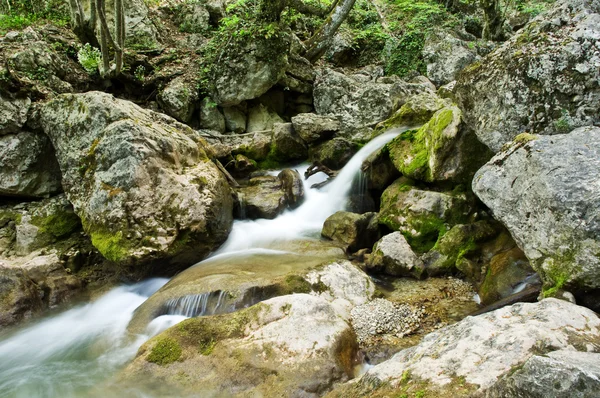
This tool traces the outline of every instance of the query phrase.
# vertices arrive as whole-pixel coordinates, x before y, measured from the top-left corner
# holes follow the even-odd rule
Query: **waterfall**
[[[230,310],[230,305],[227,304],[228,299],[230,299],[230,295],[225,291],[217,291],[200,294],[190,295],[172,299],[167,301],[160,315],[181,315],[187,317],[192,317],[217,314],[227,312]]]

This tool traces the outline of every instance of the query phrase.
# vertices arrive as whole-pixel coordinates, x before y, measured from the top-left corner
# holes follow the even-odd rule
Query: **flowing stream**
[[[26,397],[141,396],[134,391],[106,392],[97,386],[112,376],[134,357],[141,344],[152,336],[190,316],[198,315],[188,309],[197,307],[196,303],[189,303],[184,300],[170,304],[182,307],[182,314],[161,316],[150,323],[145,335],[131,336],[126,330],[136,308],[168,281],[164,279],[151,279],[134,285],[117,287],[93,302],[67,310],[62,313],[44,318],[6,334],[0,334],[0,397]],[[270,243],[317,236],[326,218],[335,212],[344,209],[353,183],[364,160],[372,153],[378,150],[403,130],[392,130],[370,141],[353,157],[334,180],[320,190],[310,189],[311,185],[325,180],[323,175],[316,175],[304,181],[305,193],[304,204],[292,211],[287,211],[273,220],[236,221],[228,239],[213,256],[241,255],[258,252],[268,253]],[[296,168],[301,174],[306,170],[305,166]]]

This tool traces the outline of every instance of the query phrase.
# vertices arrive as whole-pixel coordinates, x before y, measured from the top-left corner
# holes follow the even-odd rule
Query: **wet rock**
[[[187,123],[190,121],[195,110],[195,105],[198,100],[198,96],[197,92],[196,83],[187,81],[185,77],[182,76],[175,79],[168,83],[164,88],[157,96],[157,101],[167,114],[182,122]]]
[[[274,125],[273,142],[276,149],[276,154],[278,158],[285,160],[295,160],[306,159],[308,156],[308,150],[305,142],[296,132],[293,127],[292,123],[279,123]]]
[[[4,327],[14,324],[23,319],[31,317],[35,313],[42,309],[42,305],[41,298],[43,293],[39,287],[30,279],[25,274],[21,269],[15,268],[9,268],[5,266],[4,261],[0,260],[0,325]]]
[[[287,209],[294,208],[300,205],[304,196],[304,192],[301,177],[297,171],[286,169],[281,172],[276,176],[267,175],[254,177],[249,180],[248,186],[238,189],[238,195],[245,210],[245,216],[250,219],[264,218],[273,219]]]
[[[535,274],[528,261],[521,249],[517,248],[495,255],[491,260],[486,274],[482,284],[479,289],[479,293],[482,303],[486,305],[507,297],[514,293],[516,288]]]
[[[380,235],[375,215],[375,213],[370,213],[360,214],[343,211],[338,211],[326,219],[324,223],[321,235],[327,238],[335,241],[341,243],[346,250],[351,253],[358,251],[359,249],[371,247]]]
[[[556,350],[544,356],[534,355],[513,373],[504,377],[486,392],[485,398],[501,398],[509,396],[533,396],[557,398],[582,398],[593,397],[600,389],[600,353],[580,352],[569,350]]]
[[[600,55],[598,51],[600,31],[600,6],[597,1],[564,0],[556,3],[553,9],[536,17],[514,36],[497,49],[478,62],[465,69],[458,78],[455,92],[465,116],[465,121],[481,141],[493,151],[498,152],[506,142],[511,142],[519,133],[550,134],[565,133],[576,127],[600,124],[600,114],[596,111],[600,106]]]
[[[310,113],[302,113],[291,118],[294,130],[306,143],[310,143],[331,137],[336,132],[340,130],[341,124],[336,118],[327,116],[318,115]]]
[[[84,94],[60,96],[42,106],[37,117],[40,124],[53,143],[63,175],[63,187],[93,244],[108,260],[119,263],[138,263],[160,259],[163,267],[186,267],[220,245],[227,236],[232,224],[232,202],[230,189],[225,178],[207,156],[210,146],[191,129],[164,115],[143,109],[133,104],[100,92],[91,92]]]
[[[336,137],[317,146],[309,148],[309,157],[312,162],[317,162],[333,170],[338,170],[344,167],[344,166],[358,150],[358,148],[356,144],[344,138]]]
[[[453,225],[464,222],[471,211],[471,207],[465,195],[422,190],[413,187],[411,181],[402,177],[396,181],[385,190],[381,198],[380,212],[378,218],[380,223],[395,231],[401,231],[415,252],[422,253],[429,251],[441,236]]]
[[[600,319],[590,310],[557,299],[547,299],[535,304],[520,303],[482,315],[466,318],[458,323],[427,335],[418,345],[401,351],[392,358],[373,367],[354,384],[352,388],[361,387],[373,393],[378,388],[397,387],[406,382],[407,374],[426,383],[427,390],[445,397],[453,389],[457,378],[461,378],[460,385],[468,392],[481,394],[493,387],[503,375],[510,374],[512,370],[528,361],[535,354],[540,355],[563,349],[575,350],[572,344],[577,341],[576,346],[594,352],[600,351]],[[344,396],[342,389],[334,396]]]
[[[487,164],[478,171],[473,181],[473,191],[491,210],[495,217],[505,225],[544,282],[546,289],[556,288],[595,289],[600,288],[600,264],[596,254],[600,248],[599,235],[600,227],[595,210],[599,205],[597,186],[600,179],[598,164],[600,157],[600,127],[583,127],[565,135],[535,137],[530,135],[521,135],[505,151],[498,154]]]
[[[16,134],[0,135],[0,196],[16,196],[34,198],[44,197],[62,191],[60,169],[50,140],[45,134],[23,131]]]
[[[398,276],[411,276],[419,278],[424,274],[425,267],[422,261],[413,251],[403,235],[399,232],[393,232],[382,237],[375,245],[372,253],[366,262],[367,269],[371,271],[384,273],[389,275]]]
[[[473,42],[466,42],[446,32],[435,35],[429,35],[425,43],[423,50],[423,57],[427,65],[427,76],[435,85],[440,86],[455,80],[459,72],[472,63],[480,60]]]
[[[200,106],[200,127],[202,128],[216,131],[222,134],[226,132],[226,123],[223,115],[214,102],[210,98],[206,97],[201,101]]]
[[[389,156],[389,152],[385,146],[379,151],[372,154],[364,161],[361,167],[361,170],[365,175],[367,179],[367,188],[370,190],[382,191],[400,176],[400,174],[393,164]]]
[[[19,132],[27,120],[27,117],[31,103],[31,101],[28,97],[22,98],[11,98],[4,94],[5,95],[0,94],[0,135]]]

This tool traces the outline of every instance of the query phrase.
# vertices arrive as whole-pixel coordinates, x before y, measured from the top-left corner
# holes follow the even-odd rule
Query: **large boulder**
[[[372,253],[368,258],[366,262],[367,269],[376,272],[381,272],[389,275],[398,276],[412,276],[418,278],[422,276],[425,268],[423,263],[419,257],[414,253],[406,239],[400,232],[397,231],[386,235],[376,242]]]
[[[458,73],[470,64],[481,59],[478,55],[473,42],[468,43],[447,32],[429,35],[425,43],[423,50],[423,57],[426,63],[427,72],[427,76],[436,86],[441,86],[455,80]]]
[[[316,146],[309,148],[308,154],[311,161],[319,163],[331,169],[336,170],[343,168],[346,163],[351,159],[358,150],[358,145],[353,142],[341,137],[336,137],[333,139],[322,143]]]
[[[399,109],[410,96],[431,89],[423,84],[415,84],[407,83],[398,78],[390,77],[375,79],[365,75],[359,74],[348,76],[329,69],[320,69],[314,84],[314,105],[317,114],[336,117],[341,121],[343,128],[356,129],[373,125],[389,118],[395,111]]]
[[[221,111],[217,107],[216,103],[212,101],[209,97],[205,97],[201,102],[199,106],[200,114],[199,119],[200,127],[205,129],[212,130],[216,131],[222,134],[226,132],[226,125],[224,117]]]
[[[31,101],[28,97],[20,98],[11,98],[5,94],[3,96],[0,92],[0,135],[19,132],[27,120],[27,116],[31,105]]]
[[[285,122],[281,118],[276,112],[260,103],[254,106],[253,106],[248,109],[248,117],[246,129],[247,133],[252,133],[262,131],[268,131],[273,130],[274,124],[279,124]]]
[[[180,121],[186,123],[190,121],[194,112],[196,103],[198,100],[198,92],[195,81],[187,81],[185,77],[178,77],[168,83],[157,96],[157,100],[165,112],[166,113]]]
[[[558,299],[546,299],[538,303],[530,304],[520,303],[485,314],[466,318],[458,323],[429,334],[417,345],[399,352],[390,359],[371,368],[354,384],[338,390],[333,396],[346,396],[352,391],[354,396],[368,396],[376,393],[380,396],[394,396],[410,389],[412,385],[430,392],[435,396],[452,396],[461,397],[482,395],[497,383],[499,378],[505,375],[528,373],[528,370],[519,371],[520,367],[535,355],[539,356],[559,350],[569,350],[574,356],[581,355],[584,359],[587,351],[600,352],[600,320],[596,314],[588,309]],[[569,375],[561,375],[558,384],[567,383],[574,375],[570,370]],[[520,396],[510,394],[511,390],[506,388],[505,394],[491,396]],[[533,396],[554,396],[542,394]]]
[[[598,54],[600,43],[600,2],[596,0],[562,0],[552,10],[537,17],[516,35],[480,61],[468,67],[460,74],[455,89],[455,94],[464,112],[466,121],[482,142],[495,152],[499,151],[504,143],[511,141],[514,137],[523,132],[546,134],[564,133],[575,127],[600,123],[600,58]]]
[[[47,136],[41,133],[23,131],[16,134],[0,135],[0,196],[16,196],[33,198],[48,196],[62,191],[60,169],[51,143]]]
[[[345,211],[338,211],[325,220],[321,233],[322,236],[340,243],[346,250],[352,253],[364,248],[370,248],[380,235],[376,218],[374,213],[359,214]]]
[[[400,231],[414,250],[419,253],[424,253],[431,249],[438,240],[451,226],[464,222],[471,211],[471,207],[465,195],[448,192],[439,192],[423,190],[413,187],[409,181],[402,177],[396,181],[385,190],[381,198],[379,222],[394,231]]]
[[[121,263],[133,263],[156,259],[167,260],[161,263],[163,268],[186,266],[200,259],[224,241],[232,225],[232,197],[227,181],[206,154],[212,148],[196,132],[164,115],[143,109],[127,101],[119,100],[105,93],[89,92],[84,94],[60,96],[40,107],[36,122],[52,140],[63,175],[63,187],[93,244],[108,260]]]
[[[582,127],[566,135],[542,136],[521,135],[505,151],[498,154],[478,171],[473,181],[473,191],[490,209],[495,217],[505,225],[530,261],[532,266],[540,275],[548,288],[557,288],[600,289],[600,260],[597,255],[600,251],[600,221],[598,217],[600,204],[598,185],[600,181],[600,127]]]
[[[349,322],[351,309],[372,299],[374,288],[368,277],[348,261],[331,264],[309,274],[306,279],[321,286],[321,290],[271,298],[248,308],[229,314],[198,317],[183,321],[150,340],[141,347],[135,360],[125,369],[122,377],[129,383],[133,380],[154,380],[172,395],[175,390],[177,396],[192,396],[198,393],[234,396],[318,396],[331,389],[334,382],[347,380],[353,376],[354,359],[359,347]]]
[[[292,123],[278,123],[274,125],[273,138],[273,147],[275,148],[274,152],[277,158],[283,160],[305,160],[308,156],[308,150],[306,142],[300,137],[294,129]]]
[[[322,139],[326,139],[330,137],[341,128],[340,122],[336,118],[328,116],[318,115],[311,113],[301,113],[291,118],[292,125],[296,133],[307,143],[311,143]]]
[[[219,62],[214,64],[210,78],[213,91],[211,97],[221,106],[229,106],[238,105],[243,101],[256,98],[264,94],[284,76],[288,63],[288,56],[290,44],[290,36],[288,32],[283,31],[268,38],[260,35],[254,36],[253,40],[231,40],[220,50],[222,54],[219,58]]]

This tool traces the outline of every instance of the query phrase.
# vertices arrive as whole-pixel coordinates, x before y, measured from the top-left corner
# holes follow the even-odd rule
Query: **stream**
[[[148,326],[146,333],[132,336],[127,327],[136,309],[169,280],[155,278],[131,285],[116,287],[93,302],[77,306],[60,313],[36,320],[22,327],[0,335],[0,397],[74,397],[145,396],[137,391],[113,391],[103,385],[134,357],[138,349],[146,340],[187,317],[183,315],[166,315],[155,319]],[[365,159],[403,131],[395,129],[377,137],[368,143],[351,159],[334,180],[319,190],[309,187],[324,180],[324,174],[317,174],[304,181],[305,195],[304,203],[295,210],[285,212],[273,220],[236,220],[227,241],[211,256],[211,260],[223,256],[241,256],[259,253],[282,255],[281,251],[269,248],[274,243],[309,237],[318,237],[325,219],[335,212],[344,209],[354,180],[360,172],[360,167]],[[298,166],[297,170],[302,174],[308,166]],[[202,267],[202,261],[193,267]],[[183,304],[197,306],[203,303]]]

